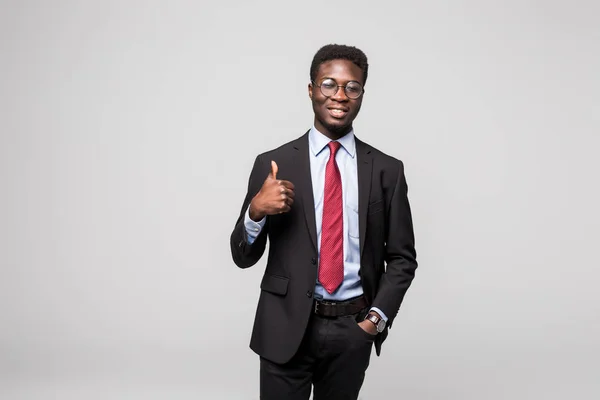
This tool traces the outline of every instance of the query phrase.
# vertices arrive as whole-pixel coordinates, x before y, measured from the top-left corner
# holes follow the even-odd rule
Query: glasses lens
[[[329,97],[335,95],[338,89],[337,84],[333,79],[325,79],[321,84],[321,90],[324,96]]]
[[[355,82],[350,82],[346,85],[345,90],[346,96],[352,99],[355,99],[359,97],[362,93],[362,87],[359,83]]]

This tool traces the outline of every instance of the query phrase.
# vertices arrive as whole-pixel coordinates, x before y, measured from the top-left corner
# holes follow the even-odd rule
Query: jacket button
[[[306,296],[309,298],[311,298],[313,293],[312,292],[311,290],[310,290],[306,292]]]
[[[311,263],[314,265],[316,265],[316,258],[313,257],[311,260]]]

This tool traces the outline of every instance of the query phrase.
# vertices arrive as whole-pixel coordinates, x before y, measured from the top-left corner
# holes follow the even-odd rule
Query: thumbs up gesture
[[[252,200],[250,206],[250,218],[255,221],[260,221],[264,216],[284,213],[289,211],[294,201],[294,185],[289,181],[277,179],[278,167],[275,161],[271,161],[271,171],[266,178],[260,190]]]

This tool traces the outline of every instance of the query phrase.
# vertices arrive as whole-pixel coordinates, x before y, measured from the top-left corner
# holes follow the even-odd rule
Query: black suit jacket
[[[235,264],[241,268],[251,267],[263,256],[268,238],[269,248],[266,269],[260,285],[260,292],[250,344],[251,349],[261,356],[279,364],[288,361],[297,351],[313,308],[313,293],[317,277],[317,240],[309,154],[308,131],[299,138],[256,157],[249,179],[247,192],[230,239],[231,252]],[[388,318],[386,329],[375,338],[375,348],[378,356],[406,293],[414,277],[417,266],[411,213],[407,193],[407,186],[402,163],[356,138],[359,198],[360,274],[364,294],[370,305],[380,308]],[[244,215],[252,199],[258,192],[271,169],[271,159],[278,164],[277,178],[291,181],[295,186],[295,201],[289,213],[268,216],[262,231],[252,244],[248,243],[244,223]]]

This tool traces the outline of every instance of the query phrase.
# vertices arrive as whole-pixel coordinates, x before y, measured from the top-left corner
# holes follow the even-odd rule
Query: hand
[[[265,180],[260,190],[252,200],[250,206],[250,218],[255,221],[259,221],[267,215],[272,215],[284,213],[289,211],[294,201],[294,186],[291,182],[283,180],[277,180],[278,167],[275,161],[271,161],[272,170]]]
[[[358,324],[363,330],[372,335],[376,335],[378,334],[376,326],[371,322],[367,320],[364,320],[358,323]]]

